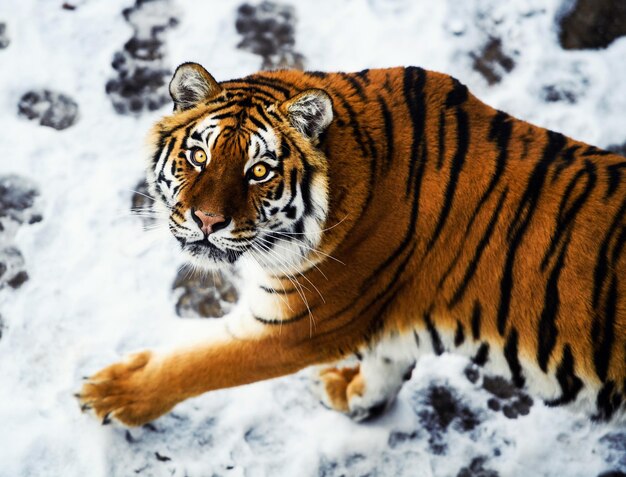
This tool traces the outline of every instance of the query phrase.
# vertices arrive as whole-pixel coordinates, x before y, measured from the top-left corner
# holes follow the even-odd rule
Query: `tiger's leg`
[[[140,352],[121,362],[106,367],[87,379],[77,396],[83,410],[90,410],[105,423],[114,418],[128,425],[141,425],[167,412],[181,401],[208,391],[240,385],[293,373],[305,367],[341,358],[328,354],[324,347],[308,345],[309,325],[305,320],[280,331],[280,327],[262,325],[249,314],[242,317],[232,317],[205,324],[207,338],[194,345],[186,345],[169,352]]]
[[[322,369],[319,373],[319,382],[321,389],[321,399],[325,405],[346,414],[356,421],[360,421],[375,417],[383,413],[394,401],[404,382],[409,379],[416,362],[405,337],[395,337],[382,340],[372,348],[364,352],[358,365],[349,367],[336,367]]]

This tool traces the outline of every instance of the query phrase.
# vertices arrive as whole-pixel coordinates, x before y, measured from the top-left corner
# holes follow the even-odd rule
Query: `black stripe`
[[[467,155],[469,143],[469,131],[468,114],[460,108],[456,110],[457,132],[457,148],[451,164],[448,183],[446,187],[443,205],[436,224],[435,230],[428,243],[427,248],[430,251],[437,241],[449,215],[458,183],[458,179]]]
[[[352,130],[355,140],[361,151],[362,157],[369,160],[370,173],[366,199],[362,208],[361,214],[368,209],[370,203],[373,196],[376,165],[378,157],[378,153],[373,139],[367,129],[361,127],[359,119],[352,106],[340,92],[333,90],[332,95],[348,114],[349,119],[348,124]]]
[[[467,229],[466,235],[468,234],[479,212],[491,195],[500,181],[505,170],[508,161],[512,127],[510,116],[503,112],[498,111],[491,121],[488,138],[491,142],[495,141],[498,153],[494,172],[486,189],[481,196],[471,216]]]
[[[479,302],[475,300],[472,312],[471,324],[472,332],[472,336],[474,340],[479,340],[481,332],[481,306]]]
[[[439,119],[438,142],[438,157],[436,167],[439,171],[443,165],[445,156],[445,140],[446,118],[446,110],[442,108],[440,112]]]
[[[455,78],[451,78],[453,85],[446,98],[445,103],[446,108],[457,107],[466,102],[469,96],[467,87]]]
[[[439,334],[437,330],[432,321],[429,313],[424,313],[424,319],[426,326],[431,338],[431,341],[434,352],[437,355],[441,355],[445,350]]]
[[[537,206],[549,167],[553,162],[566,143],[566,139],[563,135],[548,130],[548,142],[544,150],[541,160],[535,165],[508,231],[509,245],[500,284],[500,297],[497,315],[497,327],[500,335],[504,335],[510,309],[510,304],[513,286],[513,268],[517,252]]]
[[[426,117],[426,105],[423,92],[426,82],[426,73],[422,68],[410,67],[404,70],[404,95],[410,118],[413,129],[413,134],[411,142],[411,156],[409,162],[409,173],[407,178],[406,191],[407,198],[412,187],[418,163],[423,173],[423,167],[426,160],[426,152],[424,132]],[[420,155],[420,146],[422,152]]]
[[[611,155],[615,154],[610,151],[600,149],[594,146],[588,146],[582,154],[582,156],[600,156]]]
[[[592,327],[592,339],[594,351],[593,356],[596,373],[602,381],[606,380],[607,375],[615,339],[615,323],[618,298],[617,279],[615,274],[611,281],[606,297],[604,307],[604,322],[600,323],[600,318],[596,315],[593,320]]]
[[[299,291],[295,288],[287,289],[279,289],[269,288],[264,286],[260,286],[260,289],[267,293],[272,294],[279,294],[283,295],[292,294],[297,292]]]
[[[300,189],[304,208],[303,215],[309,215],[312,211],[312,204],[310,186],[311,178],[312,174],[311,167],[308,162],[303,160],[302,164],[303,166],[302,177],[300,181]]]
[[[384,170],[388,171],[393,161],[394,153],[394,133],[393,118],[384,99],[380,95],[378,99],[383,115],[384,124],[386,143],[386,158],[384,166]]]
[[[438,289],[442,288],[444,283],[456,266],[466,248],[466,243],[468,239],[474,223],[480,211],[493,192],[500,181],[507,162],[509,143],[511,135],[511,128],[510,117],[505,113],[499,111],[492,119],[488,139],[496,142],[499,152],[496,162],[496,168],[487,187],[483,193],[470,217],[469,223],[465,229],[465,233],[452,261],[440,279]]]
[[[601,244],[594,270],[594,286],[592,296],[592,303],[594,308],[598,307],[601,292],[605,281],[609,272],[611,264],[609,262],[608,255],[608,251],[611,242],[618,228],[618,226],[622,224],[624,216],[626,212],[626,200],[622,202],[622,203],[618,211],[614,217],[610,227]]]
[[[298,173],[297,169],[293,168],[290,172],[290,190],[291,196],[288,201],[286,205],[282,208],[282,212],[286,213],[288,218],[294,219],[296,215],[296,208],[292,204],[295,199],[297,195],[297,177]]]
[[[570,234],[577,216],[595,186],[597,177],[596,172],[596,166],[588,160],[586,160],[584,169],[579,170],[567,186],[560,203],[556,221],[555,229],[550,240],[550,245],[542,260],[541,266],[541,270],[544,271],[553,255],[558,247],[562,243],[566,236]],[[582,180],[586,180],[585,186],[576,199],[571,201],[571,197],[576,190],[578,183]],[[568,207],[570,202],[572,204]]]
[[[350,74],[342,73],[341,76],[343,79],[349,82],[359,97],[362,101],[367,102],[367,97],[361,85],[355,77]]]
[[[607,166],[607,170],[609,178],[607,189],[604,199],[608,199],[614,194],[618,187],[621,183],[621,170],[626,168],[626,162],[621,162]]]
[[[285,87],[285,83],[279,81],[274,78],[263,77],[257,76],[249,76],[240,80],[241,83],[250,84],[254,85],[267,87],[283,95],[285,100],[291,96],[291,87]]]
[[[457,321],[457,326],[454,339],[454,344],[457,348],[458,347],[462,345],[465,339],[465,334],[463,324],[459,321]]]
[[[548,363],[553,350],[556,345],[558,330],[556,324],[556,320],[558,316],[560,304],[560,297],[558,285],[559,278],[564,265],[564,261],[569,241],[569,237],[563,245],[560,253],[546,283],[543,308],[540,317],[537,330],[538,340],[537,358],[540,369],[546,374],[548,370]]]
[[[576,162],[574,157],[576,152],[580,147],[580,145],[574,145],[567,148],[559,158],[559,162],[555,166],[554,171],[551,182],[552,183],[556,182],[560,177],[562,172],[568,168]]]
[[[416,248],[415,243],[406,256],[398,266],[394,275],[383,290],[377,293],[376,296],[362,307],[359,313],[355,313],[355,318],[360,318],[364,312],[371,312],[376,304],[381,300],[395,287],[396,289],[392,296],[386,299],[381,309],[388,305],[393,297],[402,289],[403,284],[398,285],[399,279],[413,255]],[[328,331],[323,333],[319,333],[315,338],[322,339],[326,336],[331,335],[335,335],[342,330],[351,326],[356,322],[354,318],[346,323]],[[355,306],[355,302],[351,302],[325,320],[330,321],[341,316],[351,308]],[[374,318],[369,326],[376,328],[376,321],[379,325],[385,322],[381,319],[384,315],[380,312],[372,313]],[[364,296],[364,292],[368,290],[366,288],[360,296]],[[371,283],[379,284],[378,280]]]
[[[622,395],[615,389],[616,387],[614,381],[607,381],[598,393],[596,402],[598,413],[592,417],[596,420],[608,421],[619,408],[622,401]]]
[[[262,120],[271,125],[273,123],[272,122],[267,115],[264,108],[262,106],[258,105],[257,105],[255,109],[256,109],[257,113],[261,116]]]
[[[449,303],[449,307],[453,307],[458,304],[464,295],[471,280],[476,272],[480,260],[484,251],[490,240],[501,212],[505,200],[508,192],[508,188],[505,188],[501,194],[495,210],[490,219],[483,236],[479,242],[474,253],[474,255],[468,265],[462,280]]]
[[[567,404],[576,400],[578,394],[583,386],[582,380],[575,374],[574,363],[574,358],[569,344],[566,344],[563,348],[563,355],[560,363],[557,369],[556,376],[562,391],[561,397],[554,399],[545,401],[546,406],[557,406]]]
[[[489,358],[489,344],[485,342],[481,344],[476,354],[472,359],[473,363],[479,366],[484,366]]]
[[[517,387],[522,388],[525,383],[525,379],[523,376],[518,354],[518,332],[514,327],[510,332],[504,348],[504,355],[511,372],[513,382]]]
[[[269,319],[257,316],[253,314],[254,319],[264,324],[269,325],[277,325],[288,324],[292,323],[297,322],[310,315],[309,309],[305,309],[304,311],[292,317],[283,320],[277,319]],[[315,307],[311,307],[311,315],[314,308]]]
[[[393,263],[406,249],[414,240],[415,234],[415,228],[419,212],[419,201],[421,189],[423,167],[422,166],[415,179],[409,223],[403,238],[401,242],[395,250],[387,258],[368,278],[361,287],[361,291],[362,293],[373,284],[383,271]]]
[[[254,116],[248,115],[248,119],[259,129],[263,131],[267,131],[267,128],[265,124],[264,124],[256,118]]]

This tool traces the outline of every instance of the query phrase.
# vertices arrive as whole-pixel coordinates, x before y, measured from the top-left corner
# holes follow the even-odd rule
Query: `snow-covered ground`
[[[166,344],[182,320],[176,317],[172,283],[182,261],[171,238],[162,230],[143,232],[141,219],[129,213],[132,192],[143,175],[143,141],[150,124],[171,109],[169,105],[138,115],[118,115],[104,85],[118,76],[110,62],[139,25],[139,36],[150,36],[150,27],[177,18],[160,35],[164,57],[150,64],[170,68],[184,61],[199,61],[220,81],[247,74],[261,67],[259,55],[236,48],[242,38],[235,26],[240,1],[158,0],[130,23],[121,14],[134,0],[75,0],[75,9],[62,8],[61,0],[0,0],[0,22],[5,22],[10,44],[0,51],[0,176],[15,174],[35,183],[40,191],[33,208],[44,220],[18,226],[0,215],[0,249],[11,245],[21,251],[29,279],[16,289],[0,282],[0,445],[0,476],[325,476],[507,476],[595,476],[609,470],[626,472],[626,430],[592,424],[575,415],[534,402],[528,414],[512,419],[504,416],[528,400],[467,379],[466,360],[447,355],[422,361],[389,414],[369,424],[358,424],[319,405],[306,373],[207,394],[177,406],[172,413],[143,428],[128,430],[103,426],[81,413],[73,397],[82,377],[136,349]],[[603,147],[626,142],[626,37],[599,51],[564,51],[558,46],[555,18],[572,3],[559,0],[368,0],[293,1],[296,43],[290,51],[301,54],[307,70],[350,70],[397,65],[416,65],[453,74],[488,103],[517,116]],[[45,88],[69,95],[80,106],[77,124],[60,131],[17,116],[17,105],[24,92]],[[491,86],[472,66],[489,38],[499,38],[506,59],[494,68],[501,81]]]

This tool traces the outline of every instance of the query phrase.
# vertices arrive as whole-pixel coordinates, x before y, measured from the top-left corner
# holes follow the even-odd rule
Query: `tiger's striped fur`
[[[360,419],[391,402],[419,352],[461,352],[507,376],[551,405],[574,404],[603,420],[618,414],[626,397],[626,257],[622,252],[626,239],[626,159],[512,117],[479,101],[458,81],[446,75],[411,67],[336,73],[287,71],[265,72],[219,84],[198,65],[183,65],[189,75],[178,82],[182,90],[172,92],[178,109],[153,128],[154,154],[147,171],[153,192],[166,206],[171,228],[185,250],[206,266],[225,261],[237,264],[247,278],[250,313],[213,326],[221,329],[206,343],[164,355],[145,353],[101,371],[84,388],[80,398],[102,416],[111,414],[127,424],[140,424],[161,414],[185,398],[211,390],[287,374],[310,365],[332,361],[356,353],[364,358],[360,369],[329,369],[320,374],[327,403]],[[189,209],[200,209],[232,218],[227,228],[210,236],[211,248],[192,248],[199,235]],[[248,182],[245,170],[257,155],[268,162],[275,176],[261,184]],[[187,151],[195,144],[205,148],[210,160],[204,168],[190,165]]]

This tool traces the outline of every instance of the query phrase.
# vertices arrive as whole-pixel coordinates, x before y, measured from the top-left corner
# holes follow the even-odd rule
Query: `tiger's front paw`
[[[76,395],[83,411],[92,410],[104,425],[114,418],[129,426],[134,426],[144,424],[156,418],[170,410],[178,402],[163,386],[164,381],[162,368],[150,351],[145,351],[130,356],[127,360],[108,366],[87,379],[80,392]]]

